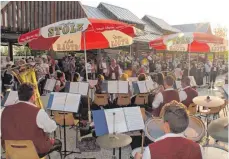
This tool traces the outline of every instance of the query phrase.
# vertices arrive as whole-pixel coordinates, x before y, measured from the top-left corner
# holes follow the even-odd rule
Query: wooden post
[[[13,61],[13,44],[14,43],[10,42],[8,44],[8,56],[9,56],[11,61]]]

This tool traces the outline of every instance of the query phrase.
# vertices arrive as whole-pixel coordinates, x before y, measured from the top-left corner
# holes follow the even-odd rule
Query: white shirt
[[[154,100],[152,104],[152,107],[155,109],[159,107],[162,102],[163,104],[164,98],[163,100],[163,96],[161,92],[156,95]],[[163,91],[174,90],[173,88],[169,88]]]
[[[179,93],[180,102],[185,101],[187,99],[187,95],[185,91],[183,91],[191,86],[186,86],[188,87],[183,88]]]
[[[159,138],[154,141],[156,142],[162,140],[169,137],[171,138],[172,137],[181,137],[185,138],[183,134],[182,133],[180,134],[179,134],[170,133],[166,134]],[[150,159],[151,158],[151,154],[148,146],[147,146],[144,151],[142,158],[143,159]],[[200,146],[201,153],[202,155],[202,159],[204,155],[203,154],[203,149],[201,145]]]
[[[50,119],[49,115],[43,110],[45,109],[40,109],[37,115],[36,120],[37,126],[42,129],[43,129],[43,131],[47,133],[51,133],[56,130],[57,126],[54,120]],[[21,103],[25,103],[35,107],[38,107],[32,103],[23,101],[19,101],[18,104],[19,102]],[[2,111],[3,113],[3,109],[4,109],[3,107]]]
[[[180,80],[182,77],[182,69],[180,68],[176,68],[174,71],[174,73],[177,79],[179,78]]]
[[[205,67],[205,71],[209,73],[211,70],[211,64],[207,64],[206,62]]]

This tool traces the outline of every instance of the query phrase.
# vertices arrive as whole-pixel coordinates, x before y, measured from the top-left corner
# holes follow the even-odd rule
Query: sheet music
[[[97,85],[98,81],[99,80],[88,80],[90,86],[93,87],[96,85]]]
[[[126,123],[126,121],[123,109],[122,108],[119,108],[115,109],[108,109],[104,110],[107,123],[109,133],[113,133],[113,121],[114,117],[113,114],[115,111],[115,132],[118,133],[126,132],[128,131]]]
[[[126,108],[123,108],[126,119],[127,127],[128,127],[128,131],[141,130],[143,130],[145,126],[144,123],[140,108],[141,107],[130,107]]]
[[[69,112],[73,112],[77,113],[79,109],[79,105],[81,96],[80,94],[74,94],[68,93],[66,97],[65,105],[64,110],[65,111]]]
[[[137,81],[137,82],[139,89],[140,93],[147,93],[148,91],[146,85],[146,81]]]
[[[128,92],[128,81],[118,81],[118,92],[116,93],[123,93],[127,94]]]
[[[15,104],[18,100],[18,92],[16,91],[10,91],[8,96],[5,102],[4,106]]]
[[[79,93],[79,82],[70,82],[69,94],[70,93]]]
[[[175,81],[176,85],[176,89],[181,89],[182,88],[181,83],[181,81]]]
[[[78,93],[85,96],[89,93],[88,92],[89,83],[85,82],[79,82],[79,88]]]
[[[67,93],[54,92],[53,95],[54,95],[51,108],[53,110],[57,110],[62,111],[60,110],[64,111],[65,104],[66,100]]]
[[[49,91],[53,91],[56,83],[56,80],[54,79],[47,79],[44,89]]]
[[[119,81],[108,81],[108,93],[117,93],[118,91],[118,83],[117,82]]]
[[[156,83],[151,80],[147,80],[146,82],[147,90],[151,91],[151,90],[155,89],[155,85],[153,84]]]

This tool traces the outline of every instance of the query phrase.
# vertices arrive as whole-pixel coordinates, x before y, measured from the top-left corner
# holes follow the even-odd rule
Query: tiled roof
[[[210,23],[195,23],[191,24],[186,24],[178,25],[174,25],[172,26],[182,31],[183,32],[202,32],[207,33],[210,26]]]
[[[88,18],[104,19],[108,19],[108,17],[104,14],[97,8],[89,6],[83,5],[83,7]]]
[[[161,19],[147,15],[144,16],[151,21],[151,23],[155,23],[157,26],[164,30],[170,31],[173,32],[179,32],[181,31],[169,25],[168,23]],[[144,17],[142,18],[146,19]]]
[[[154,26],[152,25],[148,22],[144,20],[142,21],[144,21],[146,25],[145,26],[144,31],[151,33],[153,33],[157,35],[163,35],[163,33],[158,29]]]
[[[127,9],[116,6],[110,4],[104,3],[100,3],[98,7],[100,9],[102,7],[106,8],[106,9],[114,15],[117,19],[130,22],[139,24],[143,24],[145,23],[130,11]]]
[[[160,37],[160,35],[151,34],[147,34],[142,36],[136,37],[135,36],[134,41],[148,42],[150,42],[150,41]]]

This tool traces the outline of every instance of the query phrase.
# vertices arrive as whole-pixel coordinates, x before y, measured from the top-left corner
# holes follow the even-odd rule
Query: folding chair
[[[109,104],[108,101],[108,97],[109,99],[108,94],[95,94],[94,104],[98,105],[99,106],[105,106]]]
[[[32,141],[30,140],[7,140],[5,141],[6,155],[6,159],[40,159],[38,155],[34,145]]]
[[[79,122],[79,120],[75,120],[73,116],[73,113],[62,112],[58,111],[54,111],[54,120],[57,124],[59,127],[60,139],[61,137],[61,127],[66,126],[76,126]],[[56,137],[56,133],[54,131],[54,138]],[[64,123],[64,116],[65,118],[65,126]]]
[[[118,94],[117,101],[117,105],[120,106],[127,106],[131,104],[131,102],[129,94]]]
[[[143,105],[148,104],[148,94],[139,94],[136,96],[135,103],[133,104],[138,105]]]

